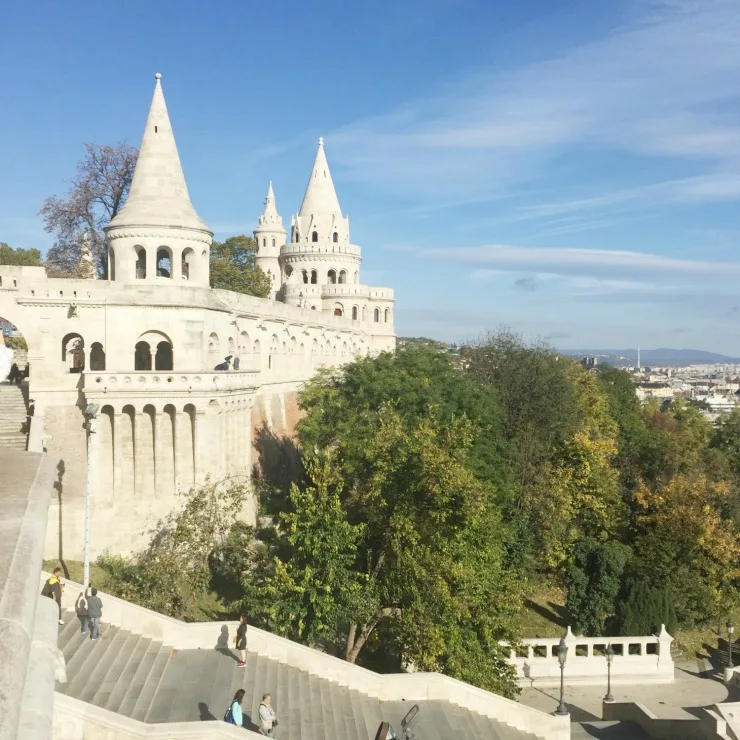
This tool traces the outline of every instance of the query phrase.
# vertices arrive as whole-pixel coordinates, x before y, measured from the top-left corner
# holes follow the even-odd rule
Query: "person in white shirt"
[[[271,705],[271,695],[268,693],[262,696],[262,701],[259,706],[259,713],[260,725],[259,732],[263,735],[272,737],[273,735],[274,729],[278,724],[274,710]]]

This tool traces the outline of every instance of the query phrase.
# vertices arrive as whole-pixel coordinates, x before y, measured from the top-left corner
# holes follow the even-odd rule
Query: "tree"
[[[342,484],[333,468],[335,461],[331,453],[310,457],[306,462],[306,471],[310,484],[303,488],[293,483],[288,501],[292,510],[279,515],[282,544],[269,558],[261,557],[261,552],[255,560],[256,568],[244,574],[244,608],[253,614],[258,610],[268,629],[312,645],[320,641],[334,641],[349,617],[351,609],[362,596],[362,575],[353,569],[358,545],[365,525],[349,523],[341,502]]]
[[[42,205],[40,212],[44,220],[46,231],[55,235],[55,244],[47,253],[47,264],[60,276],[75,276],[86,233],[89,241],[94,263],[101,277],[107,277],[107,254],[103,229],[119,213],[125,202],[133,177],[138,151],[124,141],[114,146],[85,144],[85,157],[78,163],[76,176],[70,181],[65,198],[53,196],[46,199]]]
[[[270,279],[256,263],[257,245],[253,238],[243,235],[228,238],[223,242],[214,241],[211,246],[210,259],[210,284],[212,288],[228,290],[264,298],[269,296],[272,290],[272,284]]]
[[[604,634],[606,619],[614,613],[616,600],[620,590],[622,575],[631,555],[630,547],[617,541],[600,541],[590,537],[585,537],[574,545],[571,561],[566,571],[565,580],[567,591],[567,599],[566,608],[573,618],[573,625],[577,631],[585,635],[596,636]]]
[[[0,241],[0,265],[31,266],[41,266],[41,256],[39,250],[35,249],[12,248],[6,243]]]
[[[677,625],[676,613],[673,605],[671,592],[664,586],[657,585],[642,579],[633,577],[626,580],[616,607],[615,624],[615,632],[620,635],[627,636],[638,636],[655,634],[663,624],[669,633],[673,632]]]
[[[740,579],[740,539],[731,520],[722,513],[732,492],[726,482],[714,482],[705,476],[677,475],[669,483],[652,488],[642,483],[636,490],[634,499],[638,512],[636,523],[638,528],[635,544],[635,576],[656,588],[669,588],[679,623],[689,625],[701,623],[715,616],[721,603],[725,603]]]
[[[437,670],[509,696],[515,692],[513,674],[498,640],[513,641],[515,616],[521,604],[521,577],[505,565],[505,529],[491,484],[480,479],[470,466],[471,449],[480,431],[463,415],[445,415],[434,405],[416,415],[386,402],[372,409],[364,408],[364,400],[381,386],[372,366],[359,362],[370,378],[364,393],[358,392],[358,408],[353,417],[362,442],[359,446],[353,435],[334,434],[331,421],[344,406],[347,375],[335,376],[333,393],[325,376],[313,389],[303,435],[332,441],[318,453],[331,465],[319,468],[308,458],[310,484],[302,491],[292,488],[288,511],[279,517],[276,567],[262,571],[266,575],[256,591],[269,595],[275,607],[268,614],[269,623],[287,633],[322,638],[340,648],[345,659],[355,663],[373,641],[386,653],[397,653],[421,670]],[[398,370],[387,356],[379,361],[398,383]],[[325,405],[315,406],[319,397]]]
[[[471,469],[481,478],[491,482],[500,501],[509,495],[509,481],[506,460],[509,450],[502,431],[502,411],[493,390],[470,375],[455,369],[449,355],[427,346],[412,345],[396,351],[359,359],[340,368],[321,371],[304,386],[299,402],[305,414],[298,425],[298,439],[303,450],[322,449],[341,445],[343,466],[350,486],[355,484],[359,462],[364,458],[364,450],[375,429],[367,420],[372,420],[383,405],[390,403],[410,430],[434,408],[439,418],[444,422],[462,414],[474,424],[474,438],[468,452]]]
[[[247,483],[240,479],[226,479],[218,482],[208,481],[181,494],[183,504],[181,508],[173,512],[157,527],[147,548],[128,558],[106,555],[99,559],[99,564],[113,576],[113,594],[164,614],[188,621],[195,621],[213,616],[203,612],[201,602],[209,592],[212,580],[212,572],[222,558],[233,526],[242,512],[249,493]]]

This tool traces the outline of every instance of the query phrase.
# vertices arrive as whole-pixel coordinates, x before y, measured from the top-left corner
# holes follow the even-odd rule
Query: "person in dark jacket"
[[[97,595],[97,589],[93,587],[90,590],[90,594],[87,599],[88,617],[91,627],[91,640],[97,640],[100,626],[100,620],[102,616],[102,601]]]
[[[64,624],[61,614],[62,588],[62,571],[60,567],[56,567],[53,571],[52,575],[45,583],[42,589],[41,595],[54,599],[57,603],[59,615],[59,625]]]
[[[246,656],[247,640],[246,636],[247,630],[247,619],[246,615],[241,615],[239,624],[235,638],[236,649],[240,652],[240,660],[237,667],[244,667],[246,664]]]

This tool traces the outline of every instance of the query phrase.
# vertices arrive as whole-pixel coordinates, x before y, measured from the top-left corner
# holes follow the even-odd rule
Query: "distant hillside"
[[[740,364],[740,358],[725,355],[701,350],[687,349],[657,348],[659,349],[641,349],[641,366],[674,366],[704,364]],[[594,356],[598,357],[599,362],[611,364],[617,366],[635,366],[637,361],[637,349],[564,349],[559,351],[575,357]]]

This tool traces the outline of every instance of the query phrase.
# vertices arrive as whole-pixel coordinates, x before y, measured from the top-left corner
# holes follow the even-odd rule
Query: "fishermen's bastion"
[[[201,481],[251,473],[255,433],[265,428],[278,435],[291,431],[297,417],[296,391],[320,366],[335,366],[395,346],[393,290],[360,284],[361,249],[350,242],[349,221],[341,212],[321,140],[300,211],[286,234],[270,187],[255,235],[259,246],[258,263],[273,280],[274,292],[269,300],[209,288],[209,249],[213,235],[191,204],[158,74],[128,201],[106,229],[110,280],[49,279],[42,267],[0,267],[0,315],[17,326],[28,343],[30,422],[25,430],[28,450],[45,451],[61,461],[47,529],[46,556],[79,559],[83,556],[85,487],[88,473],[91,487],[91,549],[93,558],[105,550],[125,553],[145,543],[150,526],[173,509],[177,491]],[[213,371],[228,355],[239,358],[239,369]],[[6,410],[15,391],[22,405],[21,388],[4,386]],[[256,516],[254,504],[246,516]]]

